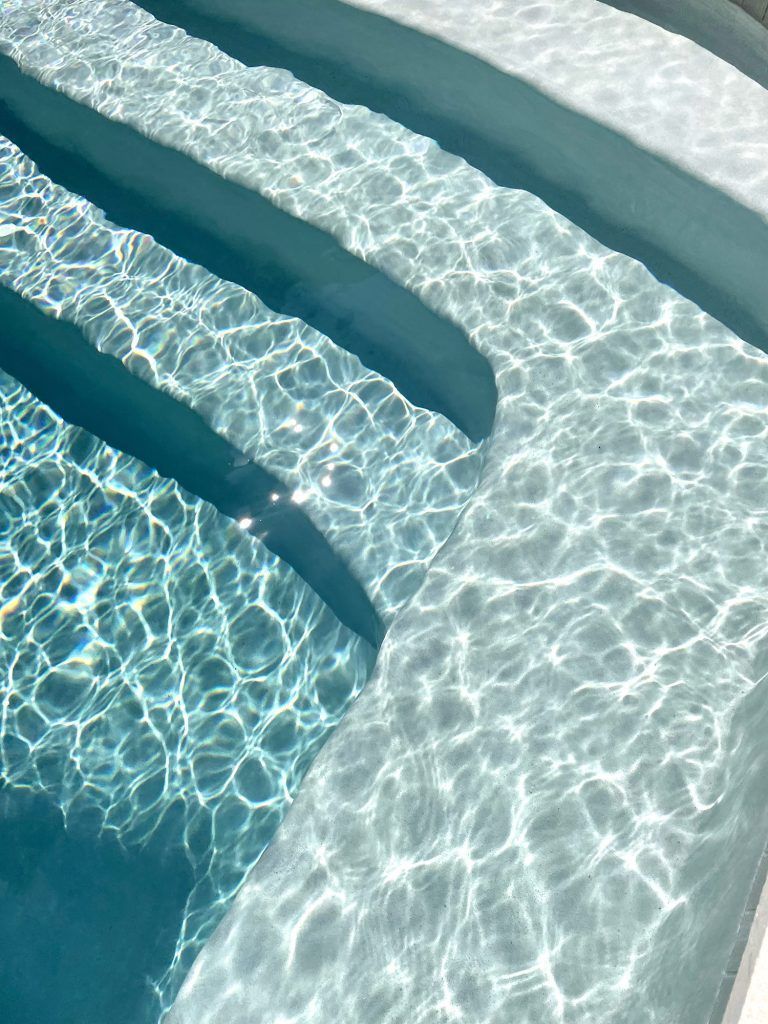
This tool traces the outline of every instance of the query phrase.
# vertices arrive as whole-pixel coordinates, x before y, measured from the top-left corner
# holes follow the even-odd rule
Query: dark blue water
[[[153,999],[149,984],[158,964],[170,961],[183,917],[184,905],[192,883],[192,870],[181,846],[161,834],[140,850],[126,851],[112,835],[96,835],[82,824],[66,829],[60,810],[51,801],[19,789],[0,789],[0,1020],[5,1024],[128,1024],[152,1018]]]

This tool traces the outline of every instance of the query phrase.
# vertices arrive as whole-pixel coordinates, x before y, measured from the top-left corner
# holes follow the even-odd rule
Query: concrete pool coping
[[[719,1020],[724,1024],[764,1024],[768,1010],[768,878],[768,850],[765,851],[757,873],[754,898],[746,908],[742,924],[742,931],[746,933],[743,949],[739,941],[734,950],[734,965],[735,975],[727,980],[731,990],[724,984],[716,1010],[712,1018],[712,1024]]]
[[[722,1019],[722,1024],[764,1024],[768,1007],[768,882],[765,878],[768,861],[768,851],[766,851],[758,875],[763,884],[752,919],[745,945]]]

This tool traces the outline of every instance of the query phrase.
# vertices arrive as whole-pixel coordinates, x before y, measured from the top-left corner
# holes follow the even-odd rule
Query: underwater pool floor
[[[519,1023],[707,1024],[716,1004],[750,886],[768,834],[766,720],[768,358],[628,257],[605,247],[530,193],[499,186],[470,164],[377,112],[341,103],[283,71],[244,64],[127,2],[10,0],[0,23],[0,47],[61,111],[60,95],[202,166],[318,230],[459,332],[492,369],[499,398],[489,439],[471,441],[446,416],[413,403],[343,342],[183,257],[49,177],[10,139],[0,148],[0,284],[180,404],[277,480],[331,545],[388,629],[380,650],[341,623],[297,570],[269,550],[269,535],[224,515],[174,481],[59,417],[5,373],[0,378],[3,461],[0,484],[1,829],[27,856],[0,858],[0,892],[23,939],[5,977],[29,999],[9,998],[12,1024],[39,1019],[48,1000],[61,999],[62,1021],[188,1024],[352,1020],[378,1024]],[[102,948],[112,920],[125,922],[120,980],[108,955],[68,981],[55,971],[57,939],[71,923],[79,859],[93,880],[81,927],[68,941],[88,951]],[[33,133],[41,162],[67,149],[52,124],[18,101],[8,126]],[[47,946],[29,925],[19,893],[35,908],[55,907]]]

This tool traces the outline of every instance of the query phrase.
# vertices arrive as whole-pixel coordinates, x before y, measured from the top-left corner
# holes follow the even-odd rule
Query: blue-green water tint
[[[359,359],[303,322],[272,311],[254,294],[186,261],[145,234],[109,223],[101,210],[42,174],[9,140],[0,138],[0,218],[5,222],[0,247],[0,280],[43,312],[74,325],[93,347],[118,359],[131,373],[197,412],[204,423],[259,466],[278,477],[359,581],[386,623],[414,592],[429,562],[454,527],[458,512],[477,481],[481,456],[478,448],[444,417],[409,403],[390,381],[362,365]],[[278,490],[270,526],[272,541],[286,505]],[[343,594],[327,594],[334,581],[317,572],[313,584],[327,600]],[[302,554],[302,544],[292,545],[292,557]]]
[[[174,1009],[175,1021],[366,1020],[371,1016],[399,1020],[445,1016],[448,999],[470,1021],[589,1019],[602,1022],[704,1020],[765,823],[751,813],[745,782],[759,781],[761,724],[745,731],[747,691],[759,702],[763,667],[752,662],[765,631],[765,423],[744,406],[766,407],[766,360],[652,278],[641,266],[604,249],[528,194],[497,188],[473,168],[362,107],[344,108],[273,69],[244,69],[210,46],[158,25],[131,8],[131,33],[104,0],[83,0],[80,22],[40,0],[32,45],[18,42],[19,56],[35,75],[232,175],[331,231],[457,320],[495,364],[502,394],[482,487],[383,652],[379,677],[303,788],[297,806]],[[100,23],[85,83],[76,39],[91,17]],[[186,111],[205,81],[206,109],[191,125]],[[221,123],[241,130],[243,148],[221,146]],[[714,916],[706,898],[725,877],[731,883]],[[306,130],[279,133],[300,108]],[[153,74],[167,63],[174,76]]]
[[[66,828],[60,809],[50,800],[22,789],[0,788],[0,1018],[4,1024],[41,1024],[44,1020],[64,1024],[128,1024],[152,1019],[155,1008],[150,982],[159,965],[170,963],[183,921],[185,905],[193,883],[192,868],[177,834],[170,846],[167,835],[159,836],[141,849],[125,850],[113,834],[96,835],[81,824]]]
[[[2,1021],[55,1020],[64,1024],[152,1024],[172,998],[198,950],[220,918],[245,874],[270,840],[315,752],[363,685],[373,665],[374,649],[347,628],[293,571],[227,518],[138,462],[61,420],[10,378],[0,372],[0,727],[1,849],[0,920],[18,935],[13,955],[5,955],[4,996],[15,1008]]]
[[[0,368],[15,377],[68,422],[80,426],[117,449],[134,456],[236,520],[247,519],[264,545],[293,567],[344,623],[376,647],[384,629],[360,583],[298,505],[292,501],[283,482],[250,460],[211,429],[193,410],[130,373],[119,360],[92,347],[74,325],[47,315],[9,289],[0,284]]]
[[[215,45],[246,65],[282,67],[339,102],[365,106],[440,144],[443,149],[464,158],[499,185],[531,192],[609,248],[639,260],[661,281],[693,301],[748,342],[768,352],[768,297],[763,270],[768,260],[768,227],[761,217],[728,196],[599,123],[559,103],[525,82],[460,49],[387,18],[336,0],[219,0],[140,0],[138,5],[157,17]]]
[[[391,380],[405,397],[420,407],[436,410],[452,420],[473,440],[482,440],[490,431],[496,404],[496,389],[490,366],[457,327],[432,312],[411,293],[340,246],[329,234],[285,213],[253,191],[225,179],[187,157],[107,118],[22,74],[11,59],[0,54],[0,133],[11,139],[54,180],[97,205],[112,221],[146,232],[179,255],[255,292],[272,310],[298,316],[359,357],[362,363]]]
[[[244,877],[270,840],[317,749],[346,711],[372,669],[379,630],[365,594],[328,559],[317,559],[320,547],[295,490],[287,498],[285,483],[326,445],[341,476],[361,476],[375,501],[360,500],[363,528],[382,550],[383,578],[401,566],[421,571],[450,529],[479,472],[479,452],[445,419],[408,404],[394,387],[306,325],[271,313],[252,295],[180,259],[147,236],[118,229],[90,204],[47,179],[5,139],[3,168],[0,363],[61,415],[99,435],[70,428],[15,383],[0,374],[0,630],[0,696],[6,709],[0,740],[1,777],[13,793],[30,790],[61,810],[68,835],[118,844],[127,859],[111,865],[136,881],[144,869],[149,890],[162,886],[162,872],[146,851],[167,848],[185,859],[183,905],[172,948],[154,947],[144,959],[125,962],[131,986],[144,994],[134,1024],[151,1024],[162,1013]],[[256,527],[328,603],[249,534]],[[282,484],[242,457],[232,438],[252,455],[265,455]],[[93,972],[101,988],[122,985],[104,958]],[[338,520],[356,511],[320,480]],[[17,1000],[33,1017],[36,997],[19,974]],[[157,929],[174,928],[173,907],[158,906]],[[300,434],[286,436],[284,420],[301,408]],[[238,526],[180,488],[180,484],[239,520]],[[357,637],[334,616],[332,607],[362,634]],[[290,542],[283,552],[273,542],[281,535]],[[364,581],[374,591],[378,569]]]

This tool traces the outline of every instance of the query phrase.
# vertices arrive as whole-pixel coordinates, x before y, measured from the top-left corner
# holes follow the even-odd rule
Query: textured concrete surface
[[[764,938],[754,971],[753,977],[740,1019],[740,1024],[765,1024],[768,1019],[768,943]]]

